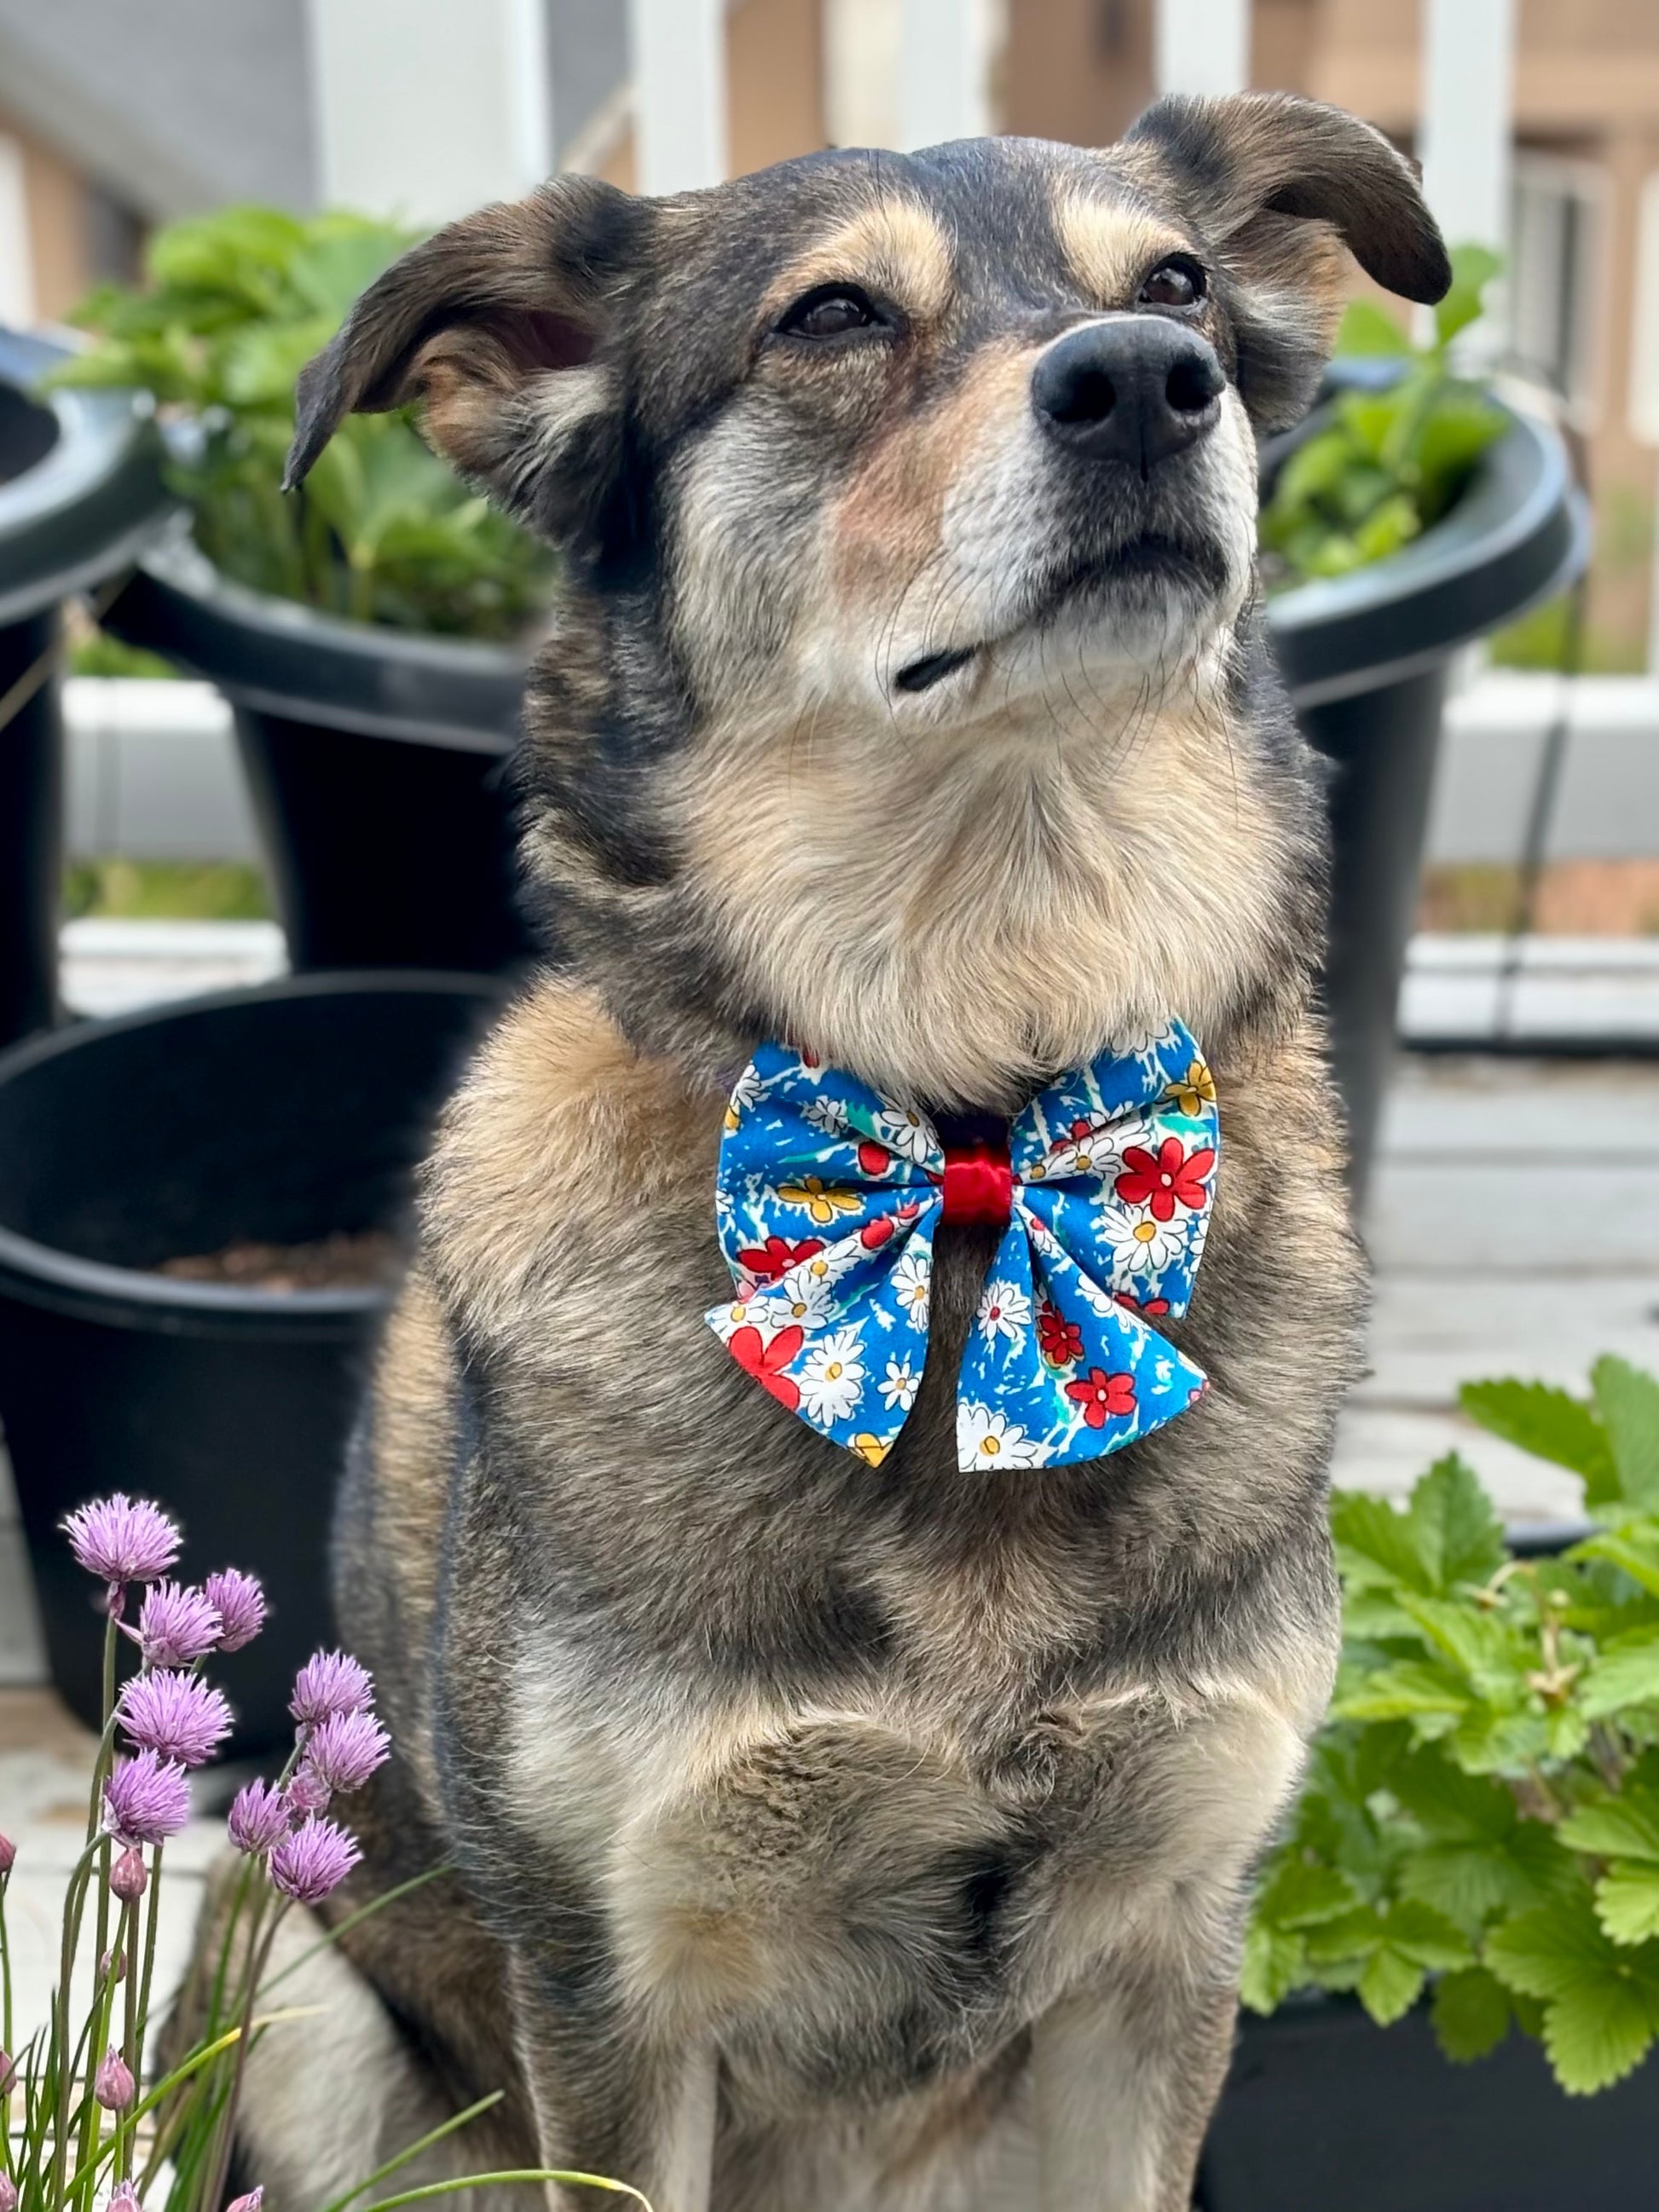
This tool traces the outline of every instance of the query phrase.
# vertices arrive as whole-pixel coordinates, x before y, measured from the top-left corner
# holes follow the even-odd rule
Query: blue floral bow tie
[[[927,1345],[933,1236],[940,1222],[990,1222],[1003,1229],[957,1378],[957,1453],[963,1470],[1062,1464],[1104,1455],[1174,1419],[1205,1388],[1204,1373],[1148,1323],[1186,1312],[1207,1224],[1219,1146],[1214,1084],[1194,1038],[1176,1023],[1136,1050],[1109,1054],[1042,1092],[998,1139],[947,1145],[925,1114],[887,1101],[860,1081],[781,1045],[764,1045],[739,1077],[727,1111],[717,1181],[716,1225],[737,1296],[706,1317],[738,1364],[766,1390],[826,1437],[878,1465],[887,1455],[916,1398]]]

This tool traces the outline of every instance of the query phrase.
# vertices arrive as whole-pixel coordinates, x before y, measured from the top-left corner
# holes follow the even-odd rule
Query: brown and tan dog
[[[254,2052],[242,2154],[282,2212],[324,2203],[422,2127],[496,2087],[507,2100],[426,2170],[545,2163],[619,2176],[672,2212],[924,2212],[1007,2203],[1055,2212],[1179,2212],[1229,2055],[1245,1895],[1326,1702],[1338,1632],[1324,1508],[1333,1419],[1354,1359],[1361,1284],[1311,984],[1322,947],[1322,804],[1265,650],[1253,562],[1258,434],[1294,421],[1312,398],[1344,295],[1343,251],[1409,299],[1437,298],[1449,269],[1407,163],[1354,118],[1289,97],[1162,102],[1104,153],[1017,140],[818,157],[657,204],[573,178],[459,223],[410,252],[371,289],[302,385],[296,478],[347,410],[422,399],[432,440],[565,555],[553,628],[532,681],[520,782],[527,870],[562,954],[500,1024],[452,1105],[425,1178],[421,1253],[386,1341],[338,1522],[340,1627],[374,1673],[402,1753],[372,1802],[356,1901],[440,1861],[454,1869],[306,1970],[322,2019]],[[728,1291],[711,1205],[725,1093],[757,1040],[788,1036],[901,1100],[1005,1113],[1117,1037],[1176,1014],[1208,1048],[1225,1132],[1214,1220],[1190,1316],[1168,1327],[1212,1384],[1191,1413],[1112,1458],[1041,1472],[961,1474],[952,1442],[953,1381],[990,1247],[982,1230],[941,1233],[932,1350],[915,1413],[879,1468],[817,1437],[740,1373],[702,1319]]]

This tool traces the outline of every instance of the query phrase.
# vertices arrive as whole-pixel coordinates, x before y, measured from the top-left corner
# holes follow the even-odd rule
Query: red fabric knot
[[[987,1224],[1000,1230],[1007,1226],[1012,1217],[1014,1182],[1006,1135],[996,1139],[977,1139],[961,1145],[944,1143],[945,1169],[942,1183],[942,1221],[946,1224]]]

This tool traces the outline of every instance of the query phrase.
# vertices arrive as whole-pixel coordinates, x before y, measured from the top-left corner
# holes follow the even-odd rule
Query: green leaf
[[[1576,1689],[1576,1701],[1582,1716],[1589,1720],[1614,1717],[1626,1708],[1659,1700],[1659,1636],[1648,1633],[1639,1641],[1603,1651]]]
[[[1590,2094],[1611,2086],[1635,2069],[1650,2049],[1656,2028],[1653,1998],[1637,1990],[1614,1984],[1600,1989],[1576,1990],[1548,2005],[1544,2019],[1544,2045],[1559,2083],[1570,2094]]]
[[[1448,1917],[1419,1900],[1404,1899],[1395,1905],[1379,1921],[1383,1940],[1389,1948],[1427,1970],[1449,1972],[1471,1962],[1471,1948],[1463,1933]]]
[[[1369,2015],[1380,2026],[1388,2027],[1402,2017],[1417,2000],[1426,1978],[1422,1970],[1395,1951],[1386,1948],[1378,1950],[1368,1961],[1357,1985],[1358,1994]]]
[[[1598,1360],[1591,1373],[1595,1407],[1607,1435],[1617,1475],[1619,1494],[1626,1503],[1648,1511],[1659,1511],[1659,1380],[1611,1354]]]
[[[1527,1675],[1536,1668],[1537,1650],[1500,1615],[1481,1612],[1468,1603],[1402,1593],[1398,1601],[1402,1612],[1416,1625],[1430,1644],[1455,1668],[1483,1698],[1497,1704],[1517,1702],[1525,1693]]]
[[[1364,1493],[1335,1492],[1331,1499],[1330,1524],[1344,1580],[1358,1588],[1401,1586],[1428,1594],[1435,1586],[1431,1569],[1421,1547],[1422,1526],[1384,1500]]]
[[[1473,1701],[1466,1684],[1447,1668],[1429,1662],[1402,1661],[1376,1671],[1364,1686],[1333,1705],[1333,1712],[1341,1718],[1371,1722],[1412,1719],[1419,1723],[1443,1718],[1449,1728],[1470,1710]]]
[[[1601,1926],[1586,1893],[1515,1918],[1494,1931],[1486,1944],[1486,1964],[1507,1986],[1522,1995],[1547,2000],[1543,2041],[1558,2079],[1570,2094],[1589,2094],[1620,2078],[1641,2061],[1659,2027],[1659,1946],[1619,1947]]]
[[[1597,1882],[1595,1893],[1597,1914],[1602,1928],[1614,1943],[1626,1946],[1644,1943],[1659,1936],[1659,1866],[1619,1859]]]
[[[1393,315],[1374,301],[1360,299],[1349,301],[1338,331],[1334,351],[1338,356],[1409,356],[1412,351],[1411,337]]]
[[[1251,1922],[1245,1936],[1240,1990],[1241,2001],[1252,2010],[1264,2014],[1272,2013],[1292,1990],[1305,1984],[1309,1977],[1305,1945],[1298,1935],[1271,1927],[1258,1918]]]
[[[1281,1858],[1260,1894],[1257,1915],[1278,1928],[1303,1929],[1337,1918],[1362,1903],[1358,1891],[1346,1875],[1291,1850]]]
[[[1615,1567],[1638,1583],[1648,1594],[1659,1596],[1659,1528],[1637,1520],[1615,1531],[1603,1531],[1574,1547],[1569,1557],[1573,1561],[1602,1561]]]
[[[1418,1553],[1429,1571],[1432,1591],[1445,1595],[1459,1583],[1484,1584],[1504,1564],[1507,1555],[1502,1525],[1475,1473],[1455,1453],[1440,1459],[1414,1486],[1407,1509]]]
[[[1606,1979],[1612,1970],[1611,1947],[1595,1919],[1587,1889],[1580,1895],[1511,1918],[1491,1934],[1485,1946],[1485,1962],[1506,1986],[1520,1994],[1550,2000]]]
[[[1504,2039],[1513,2014],[1510,1997],[1501,1984],[1486,1970],[1477,1967],[1443,1977],[1435,1985],[1431,2001],[1431,2018],[1442,2051],[1455,2063],[1469,2063],[1488,2054]]]
[[[1601,1856],[1659,1862],[1659,1799],[1650,1790],[1628,1786],[1621,1792],[1577,1809],[1559,1825],[1557,1832],[1562,1842],[1572,1849]]]
[[[1579,1474],[1587,1484],[1587,1501],[1613,1488],[1616,1480],[1607,1437],[1595,1411],[1566,1392],[1540,1384],[1507,1380],[1466,1383],[1458,1394],[1462,1409],[1481,1427],[1528,1452]]]
[[[1486,287],[1504,266],[1502,258],[1482,245],[1466,243],[1451,249],[1452,281],[1448,291],[1435,308],[1437,341],[1443,348],[1480,317]]]

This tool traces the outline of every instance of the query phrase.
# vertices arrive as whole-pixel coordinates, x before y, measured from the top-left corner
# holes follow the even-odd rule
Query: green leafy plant
[[[1659,1380],[1608,1357],[1595,1367],[1588,1401],[1541,1385],[1498,1380],[1465,1387],[1464,1409],[1491,1432],[1578,1474],[1598,1533],[1557,1557],[1511,1557],[1492,1504],[1468,1465],[1448,1456],[1419,1480],[1405,1510],[1370,1496],[1338,1493],[1331,1516],[1345,1596],[1345,1641],[1335,1697],[1291,1832],[1265,1868],[1247,1945],[1244,2001],[1266,2012],[1302,1987],[1352,1991],[1380,2025],[1397,2021],[1431,1985],[1432,2021],[1449,2057],[1472,2060],[1496,2046],[1514,2022],[1541,2039],[1558,2081],[1571,2094],[1597,2091],[1632,2071],[1659,2033]]]
[[[1461,495],[1481,453],[1504,429],[1504,416],[1476,384],[1457,374],[1451,358],[1452,342],[1481,314],[1484,290],[1502,264],[1487,249],[1469,246],[1454,251],[1452,287],[1434,311],[1436,333],[1431,344],[1417,348],[1383,309],[1368,300],[1351,303],[1338,338],[1338,355],[1389,357],[1399,362],[1400,374],[1381,389],[1348,389],[1334,400],[1326,424],[1296,445],[1279,469],[1260,518],[1259,533],[1270,585],[1343,574],[1393,554],[1443,515]]]
[[[268,208],[240,207],[166,227],[150,242],[143,287],[99,289],[74,317],[98,342],[53,373],[58,383],[136,387],[149,393],[171,427],[171,484],[191,510],[197,542],[217,567],[242,583],[337,614],[401,628],[501,639],[522,629],[547,593],[550,557],[527,536],[464,489],[422,443],[407,412],[348,418],[297,495],[277,488],[294,423],[294,387],[301,368],[331,338],[356,296],[411,241],[404,232],[338,211],[302,220]]]

